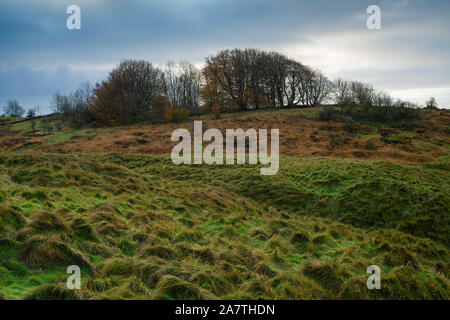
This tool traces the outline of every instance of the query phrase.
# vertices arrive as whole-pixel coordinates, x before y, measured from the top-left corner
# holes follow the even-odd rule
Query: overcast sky
[[[352,0],[346,1],[328,0],[87,0],[0,0],[0,107],[10,98],[14,98],[27,108],[38,105],[48,113],[52,95],[56,92],[69,93],[84,81],[97,82],[103,79],[111,69],[123,59],[134,58],[145,59],[157,64],[173,61],[188,60],[201,65],[206,57],[226,48],[258,48],[278,51],[305,64],[320,69],[332,79],[340,77],[372,83],[378,89],[384,89],[394,96],[422,104],[431,96],[435,96],[440,106],[450,108],[450,0],[402,0],[378,1]],[[68,30],[66,26],[66,8],[74,3],[81,8],[81,30]],[[369,31],[366,26],[367,7],[373,4],[381,8],[381,30]]]

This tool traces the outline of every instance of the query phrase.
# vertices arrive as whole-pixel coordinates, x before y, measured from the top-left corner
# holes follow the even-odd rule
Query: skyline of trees
[[[20,105],[18,101],[14,99],[10,99],[6,102],[8,103],[3,107],[4,113],[6,116],[13,117],[20,117],[26,112],[24,108]]]
[[[214,56],[207,57],[203,72],[204,82],[203,94],[207,106],[218,105],[226,109],[236,110],[255,109],[261,109],[271,107],[290,108],[298,106],[315,106],[324,100],[331,90],[331,83],[320,70],[315,70],[277,52],[267,52],[255,49],[234,49],[232,50],[223,50]]]
[[[371,84],[339,78],[332,81],[319,70],[305,65],[278,52],[270,52],[257,49],[234,49],[220,51],[206,58],[204,67],[200,69],[190,62],[185,61],[177,63],[171,61],[160,67],[143,60],[124,60],[110,72],[107,78],[92,87],[86,83],[82,85],[74,92],[66,95],[59,93],[55,94],[52,102],[53,111],[61,116],[62,120],[69,123],[73,127],[79,127],[88,121],[97,120],[105,125],[128,124],[161,118],[164,110],[170,107],[171,112],[181,109],[196,113],[202,109],[210,111],[218,110],[220,112],[277,108],[311,107],[325,103],[337,105],[342,111],[345,106],[351,111],[356,106],[366,106],[387,107],[402,105],[409,107],[419,107],[415,104],[395,99],[383,90],[375,90]],[[16,100],[10,100],[3,109],[6,115],[22,116],[26,111]],[[425,104],[430,107],[438,106],[435,99],[431,98]]]

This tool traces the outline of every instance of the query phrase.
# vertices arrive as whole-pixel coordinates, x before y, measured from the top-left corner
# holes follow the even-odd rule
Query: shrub
[[[334,107],[330,106],[324,106],[322,110],[319,114],[319,120],[322,121],[329,121],[336,120],[338,116],[336,111],[335,111]]]
[[[221,117],[221,113],[220,106],[219,106],[215,104],[211,107],[211,110],[213,114],[215,119],[220,119]]]
[[[346,108],[342,107],[339,112],[332,106],[325,106],[318,116],[319,121],[344,121],[351,120],[359,122],[371,122],[382,123],[394,127],[409,129],[413,129],[422,125],[420,121],[421,117],[420,110],[410,103],[399,101],[388,106],[373,105],[368,103],[360,105],[351,104]]]
[[[353,134],[358,132],[360,128],[360,125],[356,122],[352,120],[351,120],[349,121],[348,121],[344,124],[343,129],[345,131],[348,133],[352,133]]]
[[[393,134],[398,133],[396,132],[398,131],[393,128],[383,125],[379,127],[377,131],[383,138],[388,137]]]
[[[169,106],[167,105],[164,109],[164,111],[163,116],[166,121],[171,122],[179,122],[185,120],[189,115],[189,110],[187,109],[176,107]]]

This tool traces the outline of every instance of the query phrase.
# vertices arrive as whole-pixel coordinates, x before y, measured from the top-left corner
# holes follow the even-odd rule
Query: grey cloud
[[[56,91],[74,90],[84,80],[96,81],[107,73],[107,66],[115,65],[124,58],[143,58],[159,64],[169,60],[190,60],[194,62],[203,62],[204,58],[220,49],[238,47],[256,47],[268,50],[284,51],[291,47],[296,49],[291,52],[295,57],[306,56],[306,48],[310,49],[308,63],[321,65],[320,57],[328,55],[327,65],[332,65],[332,70],[323,70],[332,76],[348,76],[372,80],[377,87],[399,89],[411,88],[424,85],[442,87],[448,85],[450,42],[448,13],[450,9],[450,2],[446,0],[407,0],[389,1],[355,0],[345,1],[319,0],[315,1],[283,0],[134,0],[127,1],[108,0],[3,0],[0,4],[0,37],[2,45],[0,52],[0,99],[9,98],[11,94],[19,99],[32,100],[32,97],[50,97]],[[366,7],[375,2],[381,6],[383,30],[376,36],[365,29]],[[371,63],[382,56],[383,64],[352,68],[334,61],[331,52],[349,52],[349,61],[356,53]],[[69,4],[79,4],[82,10],[82,30],[68,31],[65,26],[66,9]],[[346,37],[355,33],[354,39]]]

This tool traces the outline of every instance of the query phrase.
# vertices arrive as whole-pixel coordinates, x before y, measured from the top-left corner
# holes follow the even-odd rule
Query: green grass
[[[326,159],[303,159],[282,157],[280,171],[276,176],[261,176],[255,166],[174,166],[168,157],[118,154],[80,155],[35,155],[1,154],[0,160],[0,291],[7,299],[112,299],[205,299],[209,298],[250,299],[266,298],[277,299],[449,299],[449,215],[450,159],[419,167],[410,167],[384,162]],[[65,289],[65,267],[77,263],[82,269],[82,291],[76,292]],[[382,290],[368,291],[365,284],[367,267],[374,264],[382,268]]]
[[[52,135],[47,138],[46,143],[51,144],[59,143],[67,141],[75,137],[91,136],[95,134],[94,130],[89,129],[77,130],[68,129],[68,128],[61,131],[63,132],[58,132]]]
[[[14,131],[18,131],[22,133],[24,133],[28,132],[32,130],[31,120],[29,121],[28,121],[16,124],[10,125],[10,129]],[[38,129],[41,127],[41,119],[37,119],[36,121],[35,119],[35,128]]]
[[[23,120],[25,118],[21,117],[12,117],[0,116],[0,124],[5,123],[17,121]]]
[[[9,128],[10,130],[22,133],[28,133],[32,131],[32,122],[31,120],[19,123],[10,125]],[[42,128],[43,126],[43,118],[37,118],[39,119],[35,119],[35,127],[36,133],[43,134],[44,134],[44,132]],[[52,115],[54,116],[47,117],[47,120],[50,121],[50,122],[53,127],[54,132],[55,130],[55,121],[57,121],[57,116]],[[19,118],[13,121],[24,120],[24,118]]]

